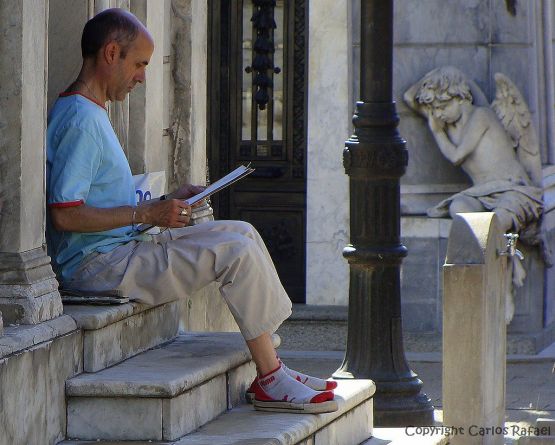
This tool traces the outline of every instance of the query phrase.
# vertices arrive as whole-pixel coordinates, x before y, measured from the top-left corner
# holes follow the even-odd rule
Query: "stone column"
[[[45,146],[48,0],[3,0],[0,4],[0,28],[3,32],[0,41],[0,308],[6,323],[34,324],[56,317],[62,313],[62,306],[57,283],[45,247]]]
[[[144,83],[136,87],[129,97],[129,112],[128,153],[129,161],[133,174],[166,170],[167,158],[162,152],[163,112],[164,101],[163,80],[163,67],[164,15],[165,2],[153,2],[145,0],[133,0],[130,5],[130,10],[145,25],[155,42],[155,49],[146,72],[146,79]]]
[[[173,93],[173,103],[171,111],[169,132],[170,140],[170,163],[168,173],[168,182],[171,190],[186,180],[192,183],[205,184],[206,178],[207,152],[206,148],[207,114],[207,53],[208,37],[207,20],[208,8],[206,0],[171,0],[171,73],[170,88]]]
[[[348,242],[349,214],[349,198],[348,179],[344,173],[338,152],[344,144],[344,136],[353,132],[350,118],[353,109],[352,93],[349,80],[351,63],[350,42],[350,0],[315,0],[309,2],[308,77],[307,154],[307,185],[306,304],[346,305],[348,294],[345,284],[349,276],[349,267],[341,256],[342,247]]]

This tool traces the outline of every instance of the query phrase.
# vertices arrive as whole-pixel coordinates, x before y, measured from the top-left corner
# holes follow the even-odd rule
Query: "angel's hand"
[[[428,122],[430,130],[434,133],[438,133],[444,130],[445,124],[445,122],[441,120],[430,115],[428,119]]]

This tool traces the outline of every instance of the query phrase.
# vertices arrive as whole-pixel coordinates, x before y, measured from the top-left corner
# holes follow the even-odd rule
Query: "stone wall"
[[[62,316],[54,320],[27,328],[19,327],[7,328],[5,336],[0,341],[0,444],[18,444],[35,445],[54,444],[64,439],[66,430],[66,407],[65,380],[83,371],[83,342],[82,333],[76,329],[75,321],[67,316]]]

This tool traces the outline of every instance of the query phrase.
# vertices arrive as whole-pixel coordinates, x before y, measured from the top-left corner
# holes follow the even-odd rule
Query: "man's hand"
[[[136,208],[135,223],[146,223],[154,226],[174,228],[186,227],[189,223],[192,211],[190,206],[180,199],[168,199],[163,201],[156,200],[148,201],[144,201]]]
[[[167,195],[167,199],[180,199],[184,200],[194,196],[200,193],[206,189],[206,186],[202,186],[189,184],[184,184],[175,191]],[[206,203],[205,199],[193,204],[193,208],[198,207]]]

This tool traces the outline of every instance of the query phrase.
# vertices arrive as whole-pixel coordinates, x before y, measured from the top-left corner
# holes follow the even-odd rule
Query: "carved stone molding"
[[[60,316],[63,312],[61,300],[58,290],[58,284],[50,263],[50,259],[42,247],[28,251],[19,253],[0,253],[0,311],[2,312],[4,321],[8,324],[36,324]]]

